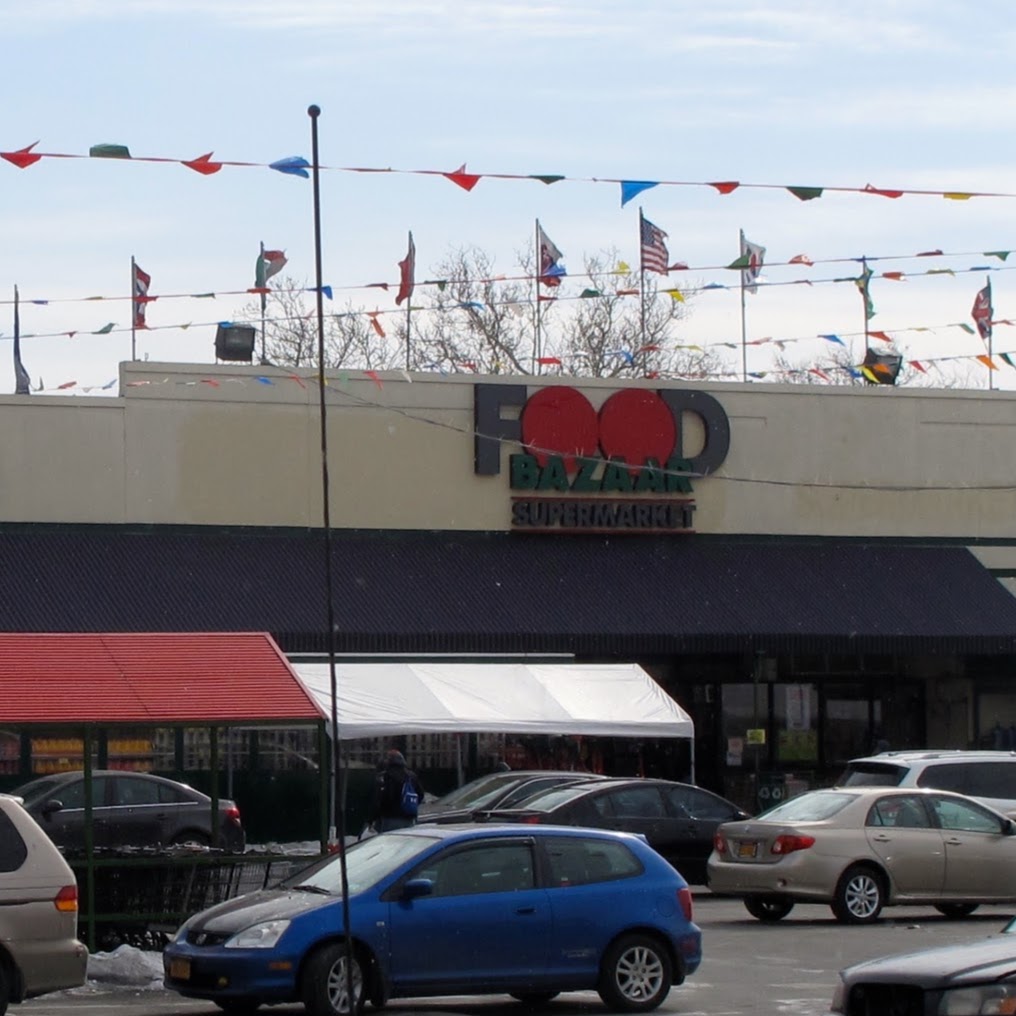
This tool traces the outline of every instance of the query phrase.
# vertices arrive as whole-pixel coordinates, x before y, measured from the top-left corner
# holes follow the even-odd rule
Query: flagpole
[[[14,329],[13,342],[15,385],[15,394],[31,394],[31,386],[30,379],[22,363],[20,351],[20,326],[19,303],[19,290],[16,283],[14,289]]]
[[[740,272],[740,304],[742,359],[742,381],[747,383],[747,355],[746,320],[745,275],[743,267]],[[745,239],[743,230],[739,230],[739,258],[743,258],[745,254]]]
[[[131,261],[131,275],[130,282],[131,304],[131,360],[136,361],[136,309],[137,305],[136,282],[136,263],[135,258],[132,254]]]
[[[260,304],[261,316],[261,365],[267,364],[266,353],[266,279],[255,280],[261,282]],[[260,241],[260,264],[262,267],[262,275],[266,274],[264,258],[265,249],[264,242]]]
[[[535,267],[534,274],[535,288],[534,315],[535,323],[534,346],[534,373],[540,374],[541,345],[540,296],[540,272],[542,265],[542,256],[540,246],[540,231],[539,220],[535,219]]]
[[[641,346],[645,348],[646,342],[645,296],[645,273],[643,243],[642,240],[644,225],[644,218],[642,206],[639,207],[639,236],[640,270],[639,274],[640,282],[640,324]]]
[[[410,293],[406,300],[406,339],[405,362],[407,372],[411,365],[411,301],[412,297]],[[415,249],[413,243],[411,229],[408,234],[407,255],[407,259],[409,255],[408,251],[413,250],[414,254],[413,261],[414,261],[413,268],[414,277],[412,281],[415,285]]]

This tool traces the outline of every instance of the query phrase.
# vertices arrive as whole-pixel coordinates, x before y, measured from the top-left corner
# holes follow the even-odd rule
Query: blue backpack
[[[401,809],[404,816],[413,818],[417,817],[420,801],[420,795],[417,790],[413,778],[407,774],[402,786],[400,800]]]

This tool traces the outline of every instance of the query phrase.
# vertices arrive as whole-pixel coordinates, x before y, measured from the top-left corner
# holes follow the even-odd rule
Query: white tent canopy
[[[337,663],[338,721],[341,740],[413,733],[478,732],[660,738],[694,738],[692,719],[642,668],[634,664],[413,663]],[[329,665],[325,663],[293,663],[293,668],[330,723],[332,712]]]

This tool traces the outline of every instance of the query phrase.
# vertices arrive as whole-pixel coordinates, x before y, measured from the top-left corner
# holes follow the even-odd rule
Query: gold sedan
[[[982,903],[1016,903],[1016,822],[962,795],[941,791],[876,787],[849,787],[807,792],[751,819],[723,824],[718,828],[708,863],[708,885],[715,894],[742,897],[749,912],[761,921],[777,921],[788,915],[796,902],[827,903],[841,923],[864,923],[876,920],[884,906],[929,904],[948,917],[966,917]]]

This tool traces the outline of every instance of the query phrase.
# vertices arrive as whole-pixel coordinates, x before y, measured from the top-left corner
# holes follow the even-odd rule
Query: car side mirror
[[[434,880],[426,878],[415,878],[408,881],[404,884],[402,894],[404,899],[413,899],[432,894],[434,890]]]
[[[1016,835],[1016,821],[1008,817],[1003,828],[1003,835]]]
[[[63,806],[62,802],[57,799],[49,799],[40,807],[40,812],[44,817],[48,818],[58,811],[62,810]]]

